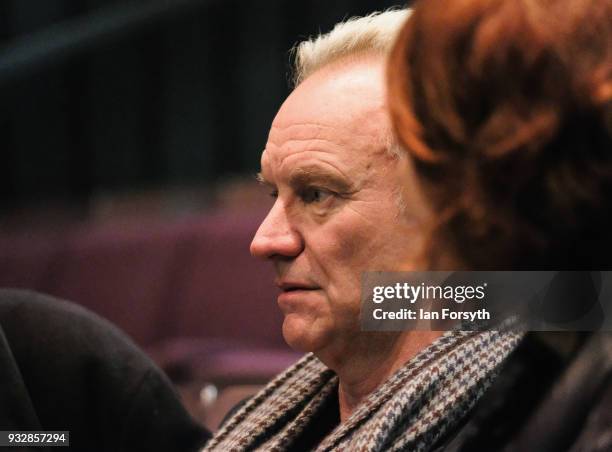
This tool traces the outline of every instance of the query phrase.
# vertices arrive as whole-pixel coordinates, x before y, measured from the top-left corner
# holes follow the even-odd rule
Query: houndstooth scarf
[[[344,423],[339,424],[317,447],[315,451],[429,451],[443,435],[457,426],[491,384],[501,364],[522,338],[522,333],[503,331],[449,331],[429,345],[366,398]],[[203,451],[290,451],[299,435],[309,423],[315,422],[325,401],[338,389],[338,377],[312,354],[308,354],[277,377],[241,408],[216,434]]]

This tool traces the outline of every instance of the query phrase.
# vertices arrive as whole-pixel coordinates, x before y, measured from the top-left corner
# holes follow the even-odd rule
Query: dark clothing
[[[70,430],[70,447],[62,450],[95,452],[100,451],[194,451],[204,444],[211,434],[194,422],[181,404],[169,381],[150,359],[122,333],[108,322],[74,304],[30,292],[11,290],[0,290],[0,430]]]
[[[612,451],[612,335],[605,333],[586,334],[578,333],[530,333],[509,358],[493,385],[478,403],[464,425],[452,434],[437,451],[532,451],[536,452],[585,451]],[[564,340],[566,347],[558,347]],[[574,344],[568,343],[567,339],[574,340]]]

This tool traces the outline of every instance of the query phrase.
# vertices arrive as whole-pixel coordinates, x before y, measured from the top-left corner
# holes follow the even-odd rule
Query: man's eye
[[[326,190],[321,189],[317,188],[308,188],[303,191],[300,195],[304,203],[308,204],[313,203],[320,203],[326,200],[334,194]]]
[[[269,196],[275,199],[278,198],[278,190],[276,189],[274,189],[270,191]]]

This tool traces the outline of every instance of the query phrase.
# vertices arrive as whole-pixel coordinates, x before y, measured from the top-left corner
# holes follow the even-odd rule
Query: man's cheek
[[[371,243],[375,240],[376,229],[348,223],[337,233],[337,239],[334,244],[334,248],[333,253],[336,257],[337,261],[352,268],[356,271],[360,271],[359,267],[369,258],[373,257],[376,251]]]
[[[359,317],[360,307],[360,298],[361,290],[359,281],[351,280],[352,281],[344,280],[342,284],[331,287],[328,295],[329,305],[331,313],[331,317],[342,323],[353,323]]]

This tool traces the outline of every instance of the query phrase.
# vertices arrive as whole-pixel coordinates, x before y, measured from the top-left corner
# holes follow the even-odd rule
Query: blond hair
[[[385,55],[389,54],[396,38],[411,10],[405,9],[391,9],[381,12],[376,12],[363,17],[355,17],[335,25],[331,31],[306,40],[296,45],[293,50],[294,57],[293,86],[299,85],[303,80],[322,67],[345,57],[361,53],[375,53]]]

